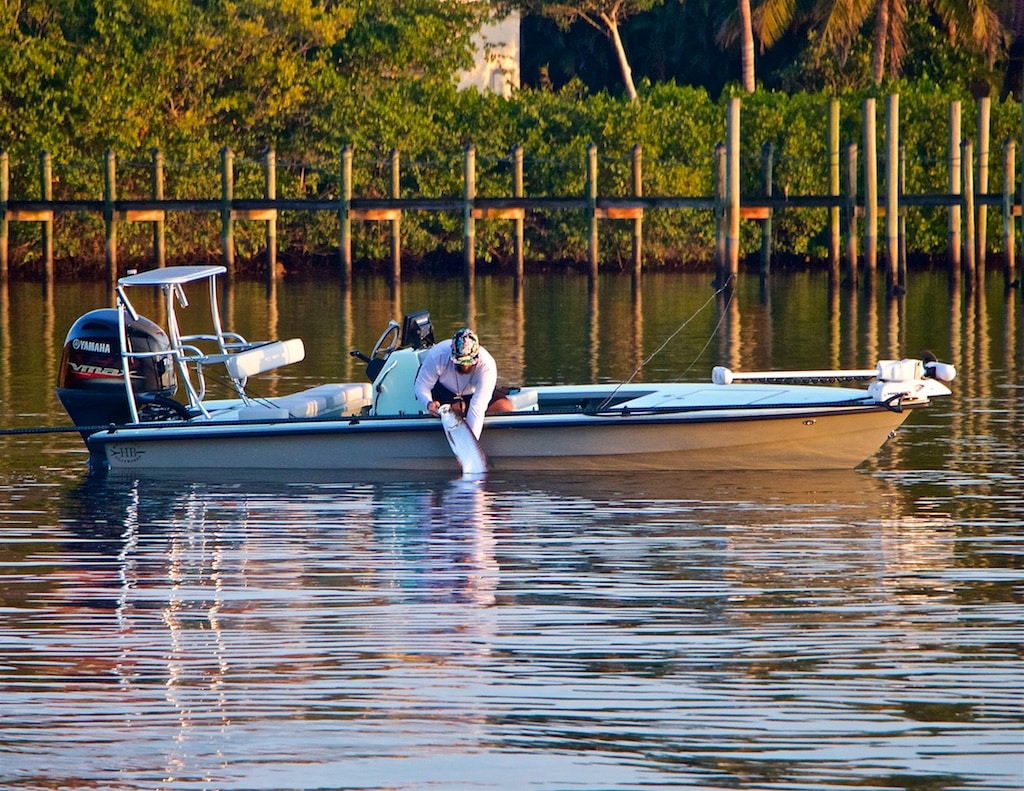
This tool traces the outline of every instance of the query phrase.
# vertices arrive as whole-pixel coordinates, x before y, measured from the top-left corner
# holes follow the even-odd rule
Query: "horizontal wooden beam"
[[[476,208],[472,209],[472,218],[479,219],[502,220],[519,220],[525,218],[525,209],[521,208]]]
[[[129,222],[161,222],[166,220],[166,212],[161,210],[127,210],[118,212],[119,219]]]
[[[277,219],[277,209],[233,209],[231,212],[231,219],[236,220],[270,221]]]
[[[401,219],[402,209],[378,209],[351,209],[348,213],[349,218],[356,220],[375,221],[392,221]]]
[[[3,219],[10,221],[43,222],[52,222],[55,214],[54,210],[40,209],[7,209],[3,214]]]
[[[595,208],[595,216],[599,218],[616,220],[639,219],[643,217],[644,209],[640,207],[609,207],[605,208]]]

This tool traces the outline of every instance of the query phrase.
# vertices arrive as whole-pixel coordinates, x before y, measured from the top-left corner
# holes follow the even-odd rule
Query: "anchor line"
[[[107,428],[107,426],[101,426],[97,427],[93,426],[78,427],[74,426],[52,427],[37,427],[11,428],[0,429],[0,436],[12,436],[33,434],[64,433],[78,433],[84,430],[87,432],[91,429],[97,430]]]

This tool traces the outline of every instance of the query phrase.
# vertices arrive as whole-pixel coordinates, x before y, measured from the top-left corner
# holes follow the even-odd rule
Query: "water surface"
[[[349,478],[273,473],[225,478],[87,476],[80,440],[73,434],[24,433],[1,436],[0,487],[0,786],[24,789],[638,789],[1020,789],[1024,783],[1023,687],[1024,467],[1021,306],[994,287],[978,292],[950,291],[943,275],[916,274],[905,299],[830,290],[816,276],[778,276],[766,298],[745,284],[732,304],[713,299],[704,277],[651,276],[637,303],[626,280],[608,278],[594,295],[577,277],[531,279],[518,300],[505,280],[483,278],[468,302],[459,283],[408,282],[396,296],[377,281],[360,281],[347,297],[330,284],[284,283],[271,301],[256,284],[239,284],[227,307],[247,335],[304,336],[310,359],[265,384],[285,389],[359,373],[347,351],[371,346],[388,318],[405,310],[430,308],[441,335],[468,320],[476,326],[508,381],[613,381],[628,377],[674,332],[673,340],[636,375],[648,379],[702,379],[716,362],[744,368],[861,366],[928,347],[961,369],[955,397],[916,414],[878,456],[856,471],[822,474],[495,475],[464,482],[447,471]],[[52,392],[63,334],[78,312],[104,302],[104,290],[84,283],[63,288],[47,303],[33,284],[12,284],[0,305],[0,411],[6,428],[67,425]]]

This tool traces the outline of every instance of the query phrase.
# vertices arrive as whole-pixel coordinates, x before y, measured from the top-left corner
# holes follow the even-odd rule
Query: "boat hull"
[[[247,390],[251,378],[303,360],[305,348],[301,339],[251,341],[224,328],[218,304],[217,278],[227,272],[222,265],[198,265],[139,271],[118,280],[116,310],[91,311],[74,324],[66,337],[57,393],[86,441],[93,469],[182,471],[216,475],[228,470],[375,472],[461,470],[469,476],[483,471],[824,470],[853,468],[876,452],[907,417],[906,410],[927,405],[932,396],[947,396],[956,370],[933,359],[881,360],[871,369],[736,372],[716,365],[710,382],[647,382],[635,376],[624,382],[537,385],[510,389],[501,400],[500,413],[486,417],[479,448],[460,418],[447,426],[429,413],[415,385],[435,339],[427,311],[406,314],[402,323],[390,321],[369,354],[350,353],[366,364],[366,381],[326,383],[288,394],[262,395]],[[206,330],[183,332],[177,311],[188,307],[184,286],[206,284],[210,314]],[[165,330],[140,317],[126,292],[156,289],[165,308]],[[231,396],[209,397],[208,382],[221,381]],[[475,397],[473,388],[459,384],[460,397]],[[854,381],[871,382],[862,388],[837,385]]]
[[[480,442],[491,470],[545,470],[549,471],[843,469],[855,467],[876,452],[906,418],[910,411],[896,412],[877,405],[850,407],[690,415],[547,415],[516,414],[489,417]],[[422,416],[387,419],[362,419],[254,424],[190,424],[124,427],[94,434],[87,440],[94,459],[114,470],[174,469],[412,470],[460,469],[437,419]]]

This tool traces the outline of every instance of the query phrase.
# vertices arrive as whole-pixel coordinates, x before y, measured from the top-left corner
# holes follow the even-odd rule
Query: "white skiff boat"
[[[65,342],[57,394],[89,449],[93,469],[268,470],[459,470],[479,473],[478,464],[493,470],[716,470],[852,468],[876,452],[915,408],[926,406],[932,397],[949,395],[954,369],[933,359],[884,361],[866,370],[736,373],[717,367],[708,383],[572,385],[523,387],[510,395],[516,411],[487,417],[479,448],[464,424],[427,415],[415,398],[412,386],[421,356],[434,340],[428,313],[419,311],[389,324],[370,354],[352,353],[367,363],[367,382],[324,384],[280,397],[256,397],[247,388],[249,378],[304,359],[302,339],[251,342],[223,328],[216,294],[221,265],[169,267],[130,275],[118,281],[116,307],[89,311],[74,323]],[[188,305],[184,287],[203,283],[209,290],[210,326],[200,334],[184,334],[177,313]],[[163,327],[137,314],[128,293],[145,288],[162,290],[167,311]],[[231,398],[207,398],[207,378],[230,381]],[[860,382],[856,387],[822,382]]]

